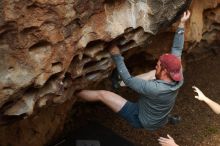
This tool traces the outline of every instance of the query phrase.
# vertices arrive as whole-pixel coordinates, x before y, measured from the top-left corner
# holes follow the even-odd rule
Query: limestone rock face
[[[0,123],[7,125],[0,128],[0,133],[7,131],[5,135],[0,135],[0,143],[3,145],[26,145],[39,146],[45,144],[61,130],[68,112],[75,101],[74,92],[89,86],[93,86],[109,76],[114,66],[107,48],[114,41],[120,46],[122,53],[127,52],[131,55],[136,52],[144,50],[149,54],[156,58],[163,52],[167,51],[172,41],[173,30],[160,32],[161,29],[165,29],[178,18],[191,2],[191,0],[100,0],[94,1],[90,0],[0,0],[0,114]],[[204,46],[211,44],[219,44],[220,32],[219,34],[220,13],[219,0],[194,0],[192,4],[192,17],[187,27],[186,42],[186,50],[198,50]],[[15,138],[17,134],[20,138]]]
[[[75,90],[82,88],[93,82],[98,82],[110,75],[113,65],[110,56],[106,47],[115,39],[121,47],[123,52],[136,47],[144,45],[148,37],[153,34],[156,34],[161,27],[173,21],[177,14],[183,10],[189,2],[180,0],[174,1],[169,0],[163,1],[156,1],[152,0],[148,1],[139,0],[133,1],[108,1],[100,0],[95,2],[87,0],[71,1],[59,0],[55,1],[45,0],[19,0],[13,1],[1,0],[0,27],[0,58],[0,111],[5,115],[31,115],[35,109],[46,105],[48,100],[54,103],[62,103],[67,100],[72,98]]]
[[[194,0],[192,4],[192,15],[189,23],[187,28],[186,39],[187,42],[186,45],[187,52],[193,52],[197,57],[204,56],[204,54],[208,54],[210,51],[214,51],[217,49],[219,49],[220,43],[220,0],[215,0],[207,1],[203,0],[199,1],[200,0]]]

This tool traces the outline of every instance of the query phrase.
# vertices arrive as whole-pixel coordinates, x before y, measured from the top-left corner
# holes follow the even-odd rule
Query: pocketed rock
[[[111,0],[97,0],[97,1],[85,0],[0,0],[0,7],[0,110],[1,116],[0,123],[5,124],[0,129],[1,133],[7,133],[3,136],[0,136],[0,143],[3,145],[28,145],[37,146],[43,145],[53,138],[61,131],[67,115],[71,107],[77,99],[74,95],[75,91],[88,87],[95,88],[96,84],[109,76],[114,68],[114,65],[108,52],[108,46],[113,42],[118,44],[125,55],[126,59],[130,56],[139,52],[143,52],[151,55],[154,60],[162,53],[168,51],[171,43],[174,29],[166,29],[177,20],[182,13],[190,4],[192,0],[178,0],[174,1],[170,0],[121,0],[117,1]],[[187,49],[193,46],[191,50],[198,50],[210,43],[216,45],[219,43],[219,1],[213,0],[209,2],[196,0],[192,4],[192,16],[190,21],[187,25],[186,43]],[[163,48],[157,43],[160,42],[164,44]],[[166,38],[170,38],[166,43]]]

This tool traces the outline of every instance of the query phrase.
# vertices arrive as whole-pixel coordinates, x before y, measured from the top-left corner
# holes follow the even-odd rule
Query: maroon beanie
[[[182,76],[181,67],[181,63],[180,59],[176,56],[172,54],[163,54],[165,55],[161,55],[159,59],[162,67],[166,69],[171,77],[174,81],[181,81],[183,77]]]

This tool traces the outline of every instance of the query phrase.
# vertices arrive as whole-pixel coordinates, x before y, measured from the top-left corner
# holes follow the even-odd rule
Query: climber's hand
[[[185,11],[182,17],[181,17],[179,26],[180,28],[184,28],[185,24],[185,22],[189,19],[190,15],[191,15],[189,10],[188,10],[186,11]]]
[[[181,18],[180,22],[183,23],[185,23],[189,18],[191,14],[189,10],[188,10],[184,12],[182,17]]]
[[[110,54],[113,55],[120,54],[120,50],[117,45],[114,44],[110,46],[109,49]]]

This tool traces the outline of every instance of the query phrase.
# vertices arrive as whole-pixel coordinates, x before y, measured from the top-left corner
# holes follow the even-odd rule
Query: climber
[[[190,11],[185,11],[181,19],[180,23],[176,32],[174,38],[171,54],[165,54],[160,57],[157,63],[156,67],[156,71],[155,75],[156,79],[152,80],[146,80],[136,77],[132,77],[129,73],[125,65],[119,49],[116,45],[112,45],[109,50],[111,54],[113,59],[116,64],[118,72],[126,85],[141,95],[137,102],[133,103],[118,95],[112,92],[103,90],[82,90],[75,95],[87,101],[100,101],[107,105],[111,109],[129,122],[133,126],[136,128],[144,128],[148,130],[155,130],[165,125],[168,121],[168,116],[174,105],[176,97],[178,93],[178,89],[182,86],[183,82],[182,70],[181,61],[181,56],[183,48],[184,40],[184,28],[185,22],[190,18]]]

